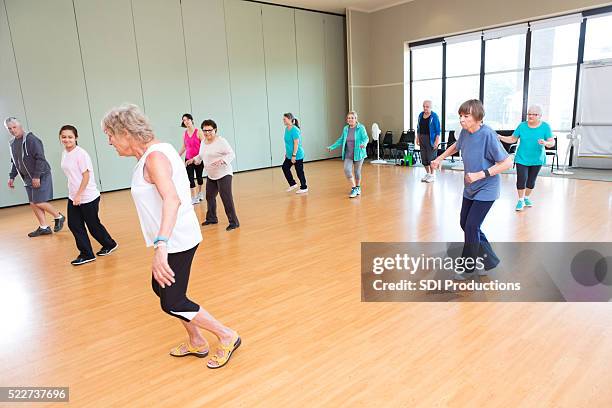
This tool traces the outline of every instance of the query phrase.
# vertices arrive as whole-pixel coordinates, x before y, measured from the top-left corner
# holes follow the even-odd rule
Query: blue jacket
[[[429,120],[430,142],[432,148],[435,142],[436,136],[440,135],[441,131],[441,127],[439,118],[436,113],[432,111]],[[417,135],[421,134],[420,133],[419,128],[421,120],[423,116],[423,111],[419,115],[417,125]]]
[[[354,161],[359,161],[365,159],[367,156],[365,147],[368,143],[369,139],[365,126],[359,123],[357,123],[355,130],[355,138],[354,157]],[[342,158],[344,161],[345,155],[345,149],[349,126],[345,124],[342,134],[336,141],[333,145],[328,147],[332,150],[342,146]],[[359,147],[363,144],[363,148]]]

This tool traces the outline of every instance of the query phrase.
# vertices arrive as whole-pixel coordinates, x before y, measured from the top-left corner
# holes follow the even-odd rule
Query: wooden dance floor
[[[151,248],[146,250],[129,190],[102,194],[101,219],[121,247],[112,255],[76,268],[68,263],[78,254],[69,228],[55,235],[29,239],[26,234],[37,226],[28,206],[1,209],[0,286],[0,386],[69,386],[71,407],[223,407],[386,406],[611,407],[610,366],[612,359],[612,305],[608,303],[361,303],[360,298],[360,243],[364,241],[462,241],[459,218],[463,173],[445,170],[432,185],[420,182],[424,169],[364,164],[363,196],[351,200],[339,159],[305,164],[310,192],[303,196],[284,192],[287,185],[279,168],[236,174],[233,187],[241,229],[226,233],[226,219],[219,199],[219,225],[203,227],[204,240],[196,254],[188,295],[242,335],[243,343],[225,369],[207,370],[206,359],[169,357],[169,349],[187,338],[181,324],[161,311],[150,285]],[[540,177],[533,197],[536,206],[516,214],[515,176],[503,175],[502,198],[496,202],[482,227],[491,241],[612,241],[612,183]],[[204,202],[196,207],[199,219],[204,220]],[[65,212],[65,199],[54,202]],[[206,334],[214,350],[217,340]]]

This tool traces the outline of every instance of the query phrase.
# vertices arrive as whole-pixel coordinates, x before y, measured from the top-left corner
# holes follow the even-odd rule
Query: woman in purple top
[[[493,204],[500,194],[501,180],[499,174],[512,167],[512,160],[498,139],[496,132],[486,125],[481,124],[484,117],[484,109],[481,101],[473,99],[465,102],[460,106],[458,111],[460,118],[461,130],[458,141],[452,145],[440,156],[431,162],[431,166],[434,170],[439,168],[442,161],[460,150],[464,164],[464,184],[463,199],[460,216],[460,225],[464,233],[464,245],[462,258],[476,260],[477,256],[481,258],[485,270],[478,272],[485,275],[488,270],[495,268],[499,261],[481,228],[482,223]],[[466,265],[466,271],[469,275],[475,270],[475,264]],[[465,275],[457,274],[455,279],[465,279]]]
[[[181,157],[185,152],[185,161],[187,173],[190,184],[192,200],[193,205],[197,204],[204,199],[202,191],[203,181],[203,173],[204,167],[202,163],[196,164],[194,159],[199,153],[201,141],[205,138],[202,131],[194,126],[192,114],[186,113],[182,117],[181,127],[186,128],[183,138],[183,145],[178,153]],[[197,189],[195,182],[197,178]]]

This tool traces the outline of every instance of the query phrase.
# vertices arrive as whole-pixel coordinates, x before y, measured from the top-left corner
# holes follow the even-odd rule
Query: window
[[[525,59],[525,48],[526,38],[525,34],[516,34],[503,37],[488,39],[485,44],[485,69],[484,92],[485,123],[496,130],[507,129],[513,129],[522,121],[523,95],[523,83]]]
[[[479,98],[480,82],[481,46],[480,33],[475,40],[454,43],[448,38],[446,49],[446,90],[445,131],[460,129],[458,114],[457,112],[460,105],[466,100]]]
[[[612,14],[600,17],[587,18],[585,44],[584,61],[590,61],[602,59],[612,58]]]
[[[575,89],[576,71],[580,26],[578,22],[539,29],[537,25],[534,25],[532,34],[528,105],[536,104],[541,106],[543,111],[542,120],[548,123],[558,137],[560,161],[564,163],[567,141],[565,135],[571,130]]]
[[[411,86],[412,96],[412,128],[416,129],[418,121],[418,116],[422,111],[422,105],[424,100],[432,100],[432,110],[440,115],[441,111],[442,91],[442,44],[438,43],[420,48],[411,48],[412,62],[412,82]]]

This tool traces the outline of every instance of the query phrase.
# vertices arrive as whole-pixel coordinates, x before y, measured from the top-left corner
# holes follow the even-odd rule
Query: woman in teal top
[[[527,121],[520,124],[514,132],[512,136],[504,136],[498,135],[499,139],[506,143],[513,144],[520,140],[515,157],[516,170],[517,174],[517,182],[518,202],[515,208],[516,211],[521,211],[526,207],[532,207],[534,202],[530,200],[530,195],[535,186],[535,182],[538,174],[542,166],[546,163],[545,147],[554,147],[555,140],[549,125],[541,120],[542,114],[542,110],[540,106],[534,105],[528,108]]]
[[[349,197],[353,198],[361,194],[361,171],[364,160],[367,156],[366,151],[366,145],[369,139],[365,128],[362,124],[358,123],[358,117],[356,112],[352,111],[347,114],[346,120],[347,124],[344,128],[342,134],[333,145],[329,146],[327,150],[331,151],[342,146],[342,158],[344,161],[344,171],[347,178],[351,183],[352,187]]]
[[[294,179],[290,169],[295,165],[297,175],[300,182],[300,187],[296,194],[303,194],[308,192],[303,166],[304,152],[302,145],[301,133],[298,120],[292,113],[285,113],[283,116],[283,122],[285,126],[284,139],[286,153],[282,168],[284,174],[289,186],[286,191],[289,192],[299,187]]]

